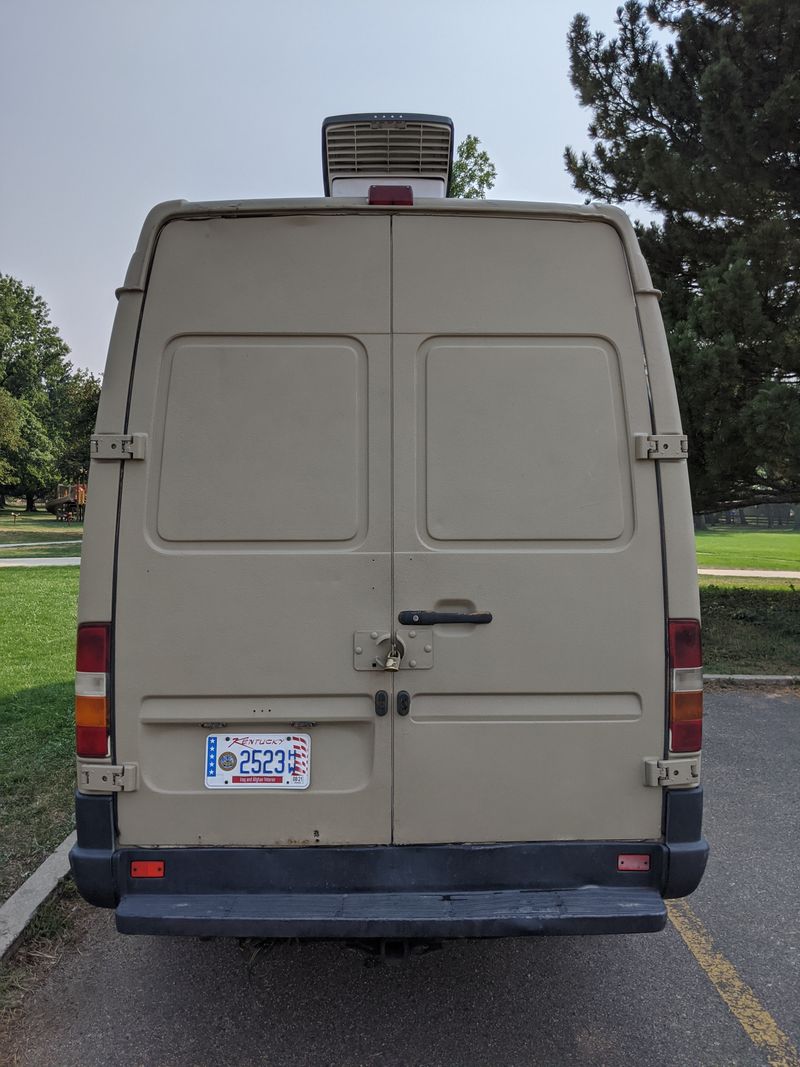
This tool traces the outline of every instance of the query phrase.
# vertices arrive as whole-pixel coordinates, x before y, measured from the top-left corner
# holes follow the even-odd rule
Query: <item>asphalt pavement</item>
[[[234,1067],[259,1064],[280,1067],[522,1065],[758,1065],[797,1067],[800,1063],[800,911],[797,892],[800,854],[797,777],[800,731],[800,697],[785,691],[771,693],[736,690],[706,694],[706,831],[713,849],[706,878],[677,921],[660,934],[615,937],[541,938],[455,943],[401,965],[367,969],[358,954],[333,944],[287,945],[256,952],[233,941],[129,937],[116,934],[110,912],[90,912],[79,940],[31,995],[0,1055],[26,1067]]]

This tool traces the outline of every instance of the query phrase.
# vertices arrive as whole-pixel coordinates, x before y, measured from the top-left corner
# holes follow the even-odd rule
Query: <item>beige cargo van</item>
[[[158,205],[146,221],[119,297],[92,451],[81,579],[76,690],[78,781],[74,877],[87,901],[116,909],[117,928],[128,933],[383,939],[654,931],[665,925],[664,898],[691,893],[705,867],[700,774],[702,679],[698,601],[686,453],[657,296],[627,217],[611,207],[448,199],[453,124],[434,115],[335,116],[324,125],[325,198]]]

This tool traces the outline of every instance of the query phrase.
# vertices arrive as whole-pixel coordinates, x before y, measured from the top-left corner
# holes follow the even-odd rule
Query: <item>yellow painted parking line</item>
[[[800,1067],[800,1053],[788,1036],[782,1031],[772,1016],[762,1005],[751,988],[742,980],[732,963],[714,947],[713,940],[686,900],[667,900],[668,914],[673,925],[724,1001],[754,1044],[766,1052],[770,1067]]]

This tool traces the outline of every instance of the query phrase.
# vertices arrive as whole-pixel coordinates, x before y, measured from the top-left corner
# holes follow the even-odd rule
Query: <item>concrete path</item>
[[[71,544],[78,544],[82,543],[82,538],[76,539],[55,539],[43,542],[2,543],[0,545],[0,551],[17,548],[44,547],[57,546]]]
[[[709,568],[698,568],[698,574],[708,576],[777,578],[800,579],[800,571],[782,570],[727,569]]]
[[[50,557],[32,558],[24,557],[13,559],[0,559],[0,567],[28,567],[51,566],[79,566],[82,559],[78,556],[68,556],[66,557]]]

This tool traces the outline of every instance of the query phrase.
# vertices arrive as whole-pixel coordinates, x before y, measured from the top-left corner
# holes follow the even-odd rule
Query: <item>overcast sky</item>
[[[564,144],[585,147],[588,116],[578,105],[569,80],[565,39],[571,15],[583,9],[597,29],[613,31],[615,0],[215,0],[0,0],[0,270],[34,286],[49,304],[54,321],[72,350],[73,364],[102,372],[115,306],[114,290],[121,282],[146,212],[161,200],[321,195],[320,124],[325,115],[372,110],[401,110],[445,114],[454,118],[457,142],[470,132],[479,137],[499,169],[494,198],[579,202],[561,161]]]

